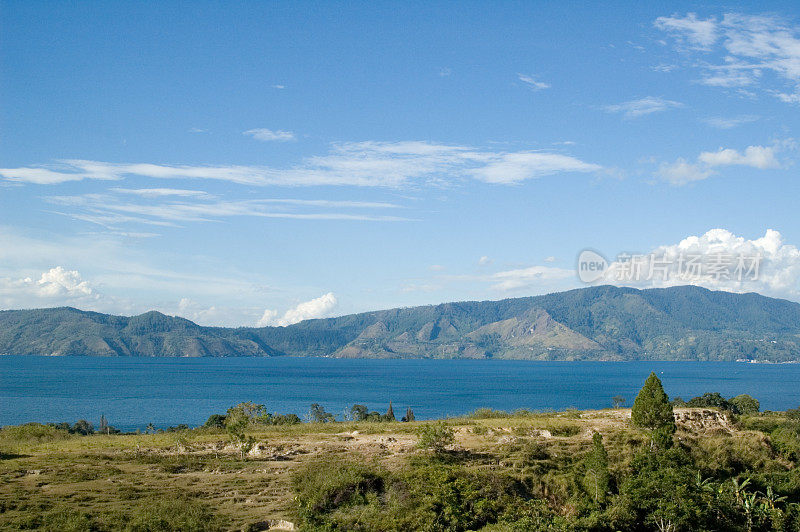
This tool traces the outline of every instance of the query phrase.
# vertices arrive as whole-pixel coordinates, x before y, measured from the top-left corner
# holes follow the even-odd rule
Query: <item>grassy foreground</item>
[[[659,453],[650,452],[648,435],[630,424],[630,409],[507,414],[485,410],[437,425],[428,423],[314,423],[261,427],[247,432],[256,442],[243,460],[238,446],[223,430],[206,428],[159,434],[80,436],[43,425],[32,424],[0,429],[0,530],[283,530],[451,530],[800,530],[800,475],[795,467],[800,457],[800,423],[777,412],[737,417],[714,409],[676,408],[677,430],[673,448]],[[606,463],[597,453],[595,432],[601,435]],[[421,438],[429,448],[419,448]]]

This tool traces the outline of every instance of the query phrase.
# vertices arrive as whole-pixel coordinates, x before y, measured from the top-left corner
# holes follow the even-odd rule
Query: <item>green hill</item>
[[[186,319],[150,312],[129,318],[67,308],[0,311],[0,353],[11,355],[155,356],[325,356],[359,358],[496,358],[542,360],[723,360],[752,359],[774,361],[800,361],[800,304],[753,294],[733,294],[689,286],[646,290],[601,286],[533,297],[479,302],[465,302],[396,309],[306,321],[286,327],[240,328],[202,327]]]

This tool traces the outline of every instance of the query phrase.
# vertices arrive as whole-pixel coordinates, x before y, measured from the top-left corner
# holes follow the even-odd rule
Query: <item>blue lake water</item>
[[[305,414],[311,403],[318,403],[340,418],[346,407],[358,402],[383,413],[392,399],[395,412],[402,415],[410,405],[418,420],[464,414],[481,407],[509,410],[527,409],[608,408],[614,395],[622,395],[630,404],[650,371],[657,371],[670,397],[680,396],[686,399],[713,390],[727,397],[746,392],[760,400],[763,409],[782,410],[800,406],[800,364],[773,365],[699,362],[549,362],[445,360],[357,360],[318,358],[166,358],[20,357],[0,356],[0,425],[85,419],[97,423],[103,413],[114,426],[129,431],[151,423],[160,428],[181,423],[201,425],[211,413],[223,413],[229,406],[246,400],[264,404],[271,412]]]

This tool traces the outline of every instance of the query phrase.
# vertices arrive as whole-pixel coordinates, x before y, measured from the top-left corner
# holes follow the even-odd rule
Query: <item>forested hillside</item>
[[[546,360],[723,360],[754,359],[778,362],[800,360],[800,304],[759,295],[718,292],[690,286],[646,290],[601,286],[539,296],[495,301],[448,303],[439,305],[396,309],[307,321],[285,327],[243,328],[203,327],[185,319],[151,312],[131,317],[114,316],[68,308],[0,311],[0,353],[11,355],[158,356],[324,356],[360,358],[496,358]]]

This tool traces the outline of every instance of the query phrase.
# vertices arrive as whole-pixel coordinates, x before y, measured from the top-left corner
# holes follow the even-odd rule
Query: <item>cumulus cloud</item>
[[[282,317],[278,319],[278,312],[267,308],[256,324],[257,327],[270,326],[288,326],[305,320],[319,318],[328,317],[337,306],[338,302],[334,294],[330,292],[315,299],[298,304],[297,306],[286,311]]]
[[[630,275],[635,261],[631,262],[632,254],[625,258],[619,257],[611,263],[599,283],[608,283],[639,287],[664,287],[690,284],[715,289],[739,292],[757,292],[778,297],[797,299],[800,295],[800,249],[793,245],[785,243],[781,233],[769,228],[763,236],[755,239],[748,239],[724,229],[713,229],[701,235],[688,237],[675,244],[662,245],[641,256],[649,257],[642,262],[637,276]],[[658,269],[653,270],[653,264],[658,264]]]
[[[61,305],[68,305],[95,301],[101,297],[87,281],[83,280],[79,272],[75,270],[68,270],[60,266],[58,266],[41,273],[40,277],[36,280],[30,277],[20,278],[0,278],[0,301],[5,309],[18,306]]]
[[[535,91],[546,89],[551,87],[549,84],[537,80],[533,77],[529,75],[522,74],[518,74],[518,79],[531,89]]]
[[[147,163],[127,164],[80,160],[64,160],[56,164],[17,168],[0,168],[0,176],[10,182],[46,185],[89,179],[120,180],[130,176],[157,179],[207,179],[224,181],[242,185],[391,187],[396,188],[413,184],[437,184],[454,182],[466,178],[472,178],[492,183],[508,184],[560,173],[599,171],[601,167],[561,153],[539,151],[501,152],[462,146],[445,145],[419,141],[393,142],[366,142],[332,144],[328,154],[306,158],[296,166],[285,168],[234,165],[211,166],[168,165]]]
[[[706,179],[715,173],[710,169],[698,164],[687,162],[684,158],[679,158],[673,163],[662,163],[656,173],[659,178],[674,185],[682,185]]]
[[[710,166],[723,166],[736,165],[747,166],[760,169],[775,168],[779,168],[780,164],[775,156],[776,150],[774,147],[755,146],[748,146],[742,154],[736,150],[728,148],[721,148],[715,152],[703,152],[698,156],[698,160]]]
[[[478,261],[478,265],[481,266],[486,266],[491,265],[493,261],[490,257],[486,256],[481,256]]]
[[[667,110],[673,108],[678,108],[684,106],[680,102],[669,100],[659,97],[646,97],[644,98],[627,101],[619,104],[608,105],[602,108],[607,112],[612,113],[621,113],[625,118],[632,119]]]
[[[664,31],[674,38],[678,50],[690,54],[689,64],[693,67],[699,66],[701,74],[701,83],[712,86],[731,88],[762,86],[766,92],[788,103],[800,103],[800,28],[777,16],[769,15],[747,15],[735,13],[728,13],[721,17],[698,18],[696,14],[690,13],[684,16],[660,17],[654,23],[656,28]],[[694,55],[700,54],[700,61]]]
[[[727,166],[744,166],[762,170],[769,169],[781,168],[781,164],[776,155],[781,147],[777,144],[771,147],[759,146],[749,146],[742,152],[729,148],[720,148],[716,151],[701,152],[698,156],[696,162],[689,162],[682,158],[677,159],[674,163],[662,163],[656,173],[659,178],[674,185],[681,185],[706,179],[716,173],[715,168]]]
[[[244,135],[248,135],[257,140],[266,142],[273,141],[291,141],[296,140],[296,135],[292,132],[280,130],[272,130],[264,128],[257,128],[255,129],[251,129],[243,132]]]

